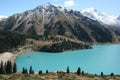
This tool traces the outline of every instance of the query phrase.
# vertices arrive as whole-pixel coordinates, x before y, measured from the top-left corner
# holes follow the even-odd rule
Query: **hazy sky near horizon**
[[[83,9],[89,8],[93,7],[91,8],[96,8],[98,10],[103,12],[108,13],[115,15],[120,15],[120,0],[0,0],[0,15],[7,16],[14,15],[12,14],[19,13],[24,12],[24,11],[36,8],[37,6],[42,5],[48,3],[54,4],[61,5],[68,8],[76,10],[80,10],[79,11]]]

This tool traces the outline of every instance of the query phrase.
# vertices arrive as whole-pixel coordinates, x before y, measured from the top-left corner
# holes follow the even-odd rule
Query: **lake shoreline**
[[[12,53],[13,55],[9,60],[13,62],[15,62],[16,59],[19,55],[26,54],[33,52],[43,52],[45,51],[40,51],[32,49],[33,45],[31,48],[31,45],[29,45],[21,47],[14,51],[8,53]],[[95,43],[90,46],[92,47],[88,49],[93,49],[92,45],[93,46],[98,45],[119,45],[120,43],[119,42],[117,43]],[[62,52],[46,52],[50,54],[53,53],[57,54],[58,53],[62,53],[71,51],[82,50],[89,50],[87,49],[77,49],[73,50],[66,50]],[[7,55],[6,54],[6,56],[7,56]]]
[[[16,51],[12,52],[13,54],[13,56],[9,59],[14,63],[15,62],[17,57],[20,55],[27,54],[33,52],[39,52],[37,51],[32,50],[32,48],[27,46],[25,46],[20,48]],[[106,45],[120,45],[120,44],[102,44],[103,46]],[[67,52],[71,52],[69,51],[64,51]],[[86,50],[88,49],[84,49],[82,50]],[[99,45],[101,45],[100,43]],[[95,46],[94,44],[93,46]],[[97,45],[98,45],[98,44],[97,43]],[[17,53],[17,54],[16,55],[16,53]],[[49,53],[48,52],[48,54],[49,54]],[[56,52],[56,54],[57,54],[57,53]],[[49,69],[49,68],[48,67],[48,69]]]
[[[97,45],[111,45],[118,44],[119,46],[120,42],[114,42],[112,43],[93,43],[92,46]]]
[[[42,51],[34,50],[30,47],[28,47],[32,45],[27,45],[29,46],[25,46],[21,47],[14,51],[8,53],[12,53],[13,55],[10,59],[10,61],[15,62],[15,61],[17,57],[18,56],[23,54],[27,54],[33,52],[44,52]],[[94,49],[93,48],[92,46],[99,45],[117,45],[118,44],[119,46],[120,43],[95,43],[93,44],[92,44],[90,49]],[[81,50],[89,50],[87,49],[77,49],[73,50],[68,50],[61,52],[46,52],[49,53],[56,53],[54,54],[60,53],[72,51]]]
[[[118,68],[113,69],[115,66],[120,66],[117,63],[109,64],[109,65],[101,63],[104,61],[105,63],[109,63],[110,62],[107,62],[112,60],[108,57],[111,57],[112,58],[112,56],[109,56],[109,54],[114,55],[116,55],[116,57],[113,57],[114,59],[113,60],[116,62],[117,59],[118,61],[118,57],[117,56],[120,54],[117,52],[116,51],[117,48],[118,50],[120,46],[115,45],[114,47],[114,45],[108,46],[110,45],[106,46],[102,45],[104,46],[93,46],[93,49],[87,50],[88,49],[83,50],[71,51],[67,51],[59,54],[55,53],[50,53],[50,56],[48,52],[46,53],[42,52],[34,51],[34,54],[23,55],[17,58],[16,63],[17,61],[19,67],[22,59],[23,61],[23,59],[27,62],[23,62],[22,60],[23,64],[27,65],[25,63],[30,63],[29,65],[24,67],[27,67],[29,70],[29,68],[30,64],[34,64],[33,65],[33,67],[35,67],[34,65],[36,65],[39,67],[35,68],[35,71],[37,71],[42,68],[45,72],[45,69],[50,69],[50,71],[60,70],[64,70],[65,68],[65,66],[70,66],[73,72],[75,69],[75,67],[80,67],[84,70],[90,73],[94,73],[98,74],[102,71],[106,71],[106,70],[108,71],[104,73],[107,74],[109,74],[111,72],[118,74],[119,74],[119,69],[117,72],[116,69]],[[60,67],[51,68],[49,65],[49,60],[50,61],[54,63],[50,63],[50,65],[52,65],[56,64]],[[102,66],[99,70],[96,70],[95,67],[95,65]],[[109,71],[106,67],[102,68],[103,67],[102,65],[106,66],[111,66],[111,67],[109,67],[110,69]],[[40,61],[39,60],[41,61],[36,63],[36,62],[29,60],[31,59],[36,61]],[[20,69],[18,70],[22,70],[22,66],[18,68]],[[89,65],[90,63],[94,63],[93,65]],[[43,66],[47,66],[44,70]],[[91,69],[89,70],[88,71],[88,66]],[[70,60],[72,59],[73,59],[71,63]],[[44,62],[40,62],[43,60],[44,60]],[[41,64],[41,66],[40,66],[37,64]],[[114,52],[115,51],[115,54],[113,54]],[[113,64],[113,68],[112,69],[112,66]],[[63,61],[64,63],[64,64],[62,63]],[[94,70],[94,68],[95,69],[95,73]],[[30,56],[29,58],[27,57]],[[72,66],[75,65],[77,66]],[[114,48],[115,50],[113,50]],[[79,60],[79,64],[78,62]],[[96,51],[97,50],[99,51]],[[113,51],[110,51],[111,50]],[[107,56],[104,56],[105,55]],[[58,61],[60,62],[57,62]]]

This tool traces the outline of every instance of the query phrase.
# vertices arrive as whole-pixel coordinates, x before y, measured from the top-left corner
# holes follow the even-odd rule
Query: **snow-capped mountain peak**
[[[103,16],[101,12],[100,12],[94,8],[86,8],[88,9],[81,10],[81,12],[83,15],[88,17],[94,20],[100,19],[99,18],[99,16]]]
[[[0,14],[0,20],[5,19],[3,18],[7,18],[7,16],[1,16]]]
[[[37,9],[47,11],[49,12],[50,10],[50,12],[55,11],[55,13],[57,9],[58,10],[62,12],[69,11],[69,10],[60,5],[50,4],[52,3],[48,3],[37,7],[35,10],[39,10]]]
[[[71,10],[73,14],[74,10],[64,8],[63,6],[51,4],[50,3],[44,4],[37,7],[35,9],[29,10],[26,11],[21,14],[20,13],[21,17],[19,17],[19,21],[17,22],[22,21],[24,21],[23,18],[26,20],[30,20],[30,22],[33,18],[34,16],[35,18],[35,15],[40,17],[40,16],[44,19],[40,21],[44,22],[45,19],[47,19],[47,20],[51,18],[49,17],[52,17],[56,15],[58,15],[56,14],[60,12],[64,15],[68,15],[66,14],[71,13]],[[75,16],[74,13],[73,15]],[[42,15],[39,15],[40,14]],[[24,18],[25,17],[27,18]]]
[[[112,25],[118,25],[119,23],[117,22],[120,22],[117,18],[117,16],[114,16],[110,14],[101,12],[94,8],[89,8],[79,11],[85,16],[89,18],[97,21],[101,23],[101,24]]]
[[[35,10],[40,9],[50,9],[48,8],[53,7],[53,5],[49,3],[41,5],[36,8],[35,9]]]

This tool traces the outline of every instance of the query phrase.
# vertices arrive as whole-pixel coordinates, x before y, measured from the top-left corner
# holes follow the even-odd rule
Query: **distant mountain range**
[[[104,14],[92,8],[80,11],[73,10],[71,9],[67,9],[57,5],[53,5],[49,3],[36,7],[35,9],[29,10],[26,11],[22,13],[18,13],[11,16],[6,19],[0,21],[0,30],[3,31],[7,30],[8,31],[12,31],[22,33],[28,35],[40,35],[44,36],[53,35],[60,35],[73,39],[83,41],[89,43],[104,43],[119,42],[120,40],[120,31],[119,27],[116,27],[117,26],[119,26],[119,23],[120,17],[115,17],[111,15]],[[110,27],[106,27],[106,25],[109,25]],[[112,26],[116,26],[114,27],[112,27]],[[105,25],[103,25],[104,23]]]
[[[120,27],[120,16],[112,16],[114,15],[104,13],[99,11],[94,8],[89,8],[79,11],[85,16],[89,18],[97,21],[104,25],[104,24],[107,25],[111,26]]]

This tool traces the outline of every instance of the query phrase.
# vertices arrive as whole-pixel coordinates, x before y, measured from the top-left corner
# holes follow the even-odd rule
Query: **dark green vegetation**
[[[62,42],[54,43],[51,45],[50,46],[46,45],[39,49],[39,51],[48,52],[62,52],[68,50],[76,50],[80,49],[78,50],[83,49],[87,49],[91,48],[91,46],[86,44],[80,43],[69,41],[60,41]]]
[[[66,72],[67,73],[69,74],[70,72],[69,67],[68,65]]]
[[[17,71],[17,66],[15,62],[13,65],[11,61],[7,61],[7,63],[3,63],[1,60],[0,67],[0,74],[7,74],[16,73]]]
[[[48,72],[48,70],[46,70],[46,73],[42,73],[42,70],[40,70],[37,74],[36,72],[35,74],[30,72],[33,71],[31,65],[28,73],[27,69],[23,68],[23,69],[22,73],[17,73],[19,72],[14,73],[10,74],[12,73],[8,73],[0,74],[0,80],[120,80],[120,76],[119,75],[115,75],[112,73],[109,75],[104,75],[103,72],[101,74],[103,75],[95,75],[97,74],[93,75],[95,74],[84,73],[84,71],[81,72],[80,69],[81,71],[80,67],[78,68],[76,72],[70,72],[69,66],[68,68],[67,66],[66,72],[62,71],[52,72]]]
[[[30,74],[34,74],[34,69],[33,71],[32,66],[30,66],[29,72]]]
[[[34,73],[34,70],[33,70],[31,65],[29,71],[23,67],[23,68],[22,72],[17,72],[17,67],[16,63],[12,64],[11,61],[7,61],[7,63],[3,64],[3,62],[0,63],[0,80],[112,80],[110,79],[115,80],[120,80],[120,76],[118,75],[114,75],[116,74],[112,73],[109,75],[104,75],[102,71],[100,75],[84,73],[84,71],[81,72],[81,70],[79,66],[77,70],[75,71],[77,72],[71,72],[69,68],[69,65],[66,70],[67,71],[65,71],[49,72],[47,69],[45,73],[41,72],[43,71],[41,69],[38,73]]]
[[[43,74],[41,69],[38,73],[39,75],[42,74]]]
[[[9,50],[17,47],[21,45],[24,45],[26,40],[26,39],[25,35],[15,32],[7,31],[0,31],[0,54],[2,52],[9,51]]]
[[[81,74],[81,70],[79,66],[78,68],[77,73],[79,76]]]
[[[68,50],[84,49],[86,49],[90,48],[90,45],[88,45],[84,43],[79,41],[78,43],[76,39],[76,41],[74,40],[68,39],[70,38],[60,36],[56,37],[52,36],[44,36],[30,35],[26,35],[21,33],[10,31],[0,31],[0,53],[3,52],[7,51],[11,51],[18,50],[16,49],[20,47],[18,46],[23,46],[27,44],[32,45],[34,45],[34,49],[32,46],[33,50],[37,51],[52,52],[60,52]],[[39,42],[43,41],[44,41],[43,43],[39,43]],[[32,41],[29,41],[29,39],[32,39]],[[46,42],[47,44],[47,45],[45,44]],[[38,43],[34,43],[37,42],[38,42]]]

